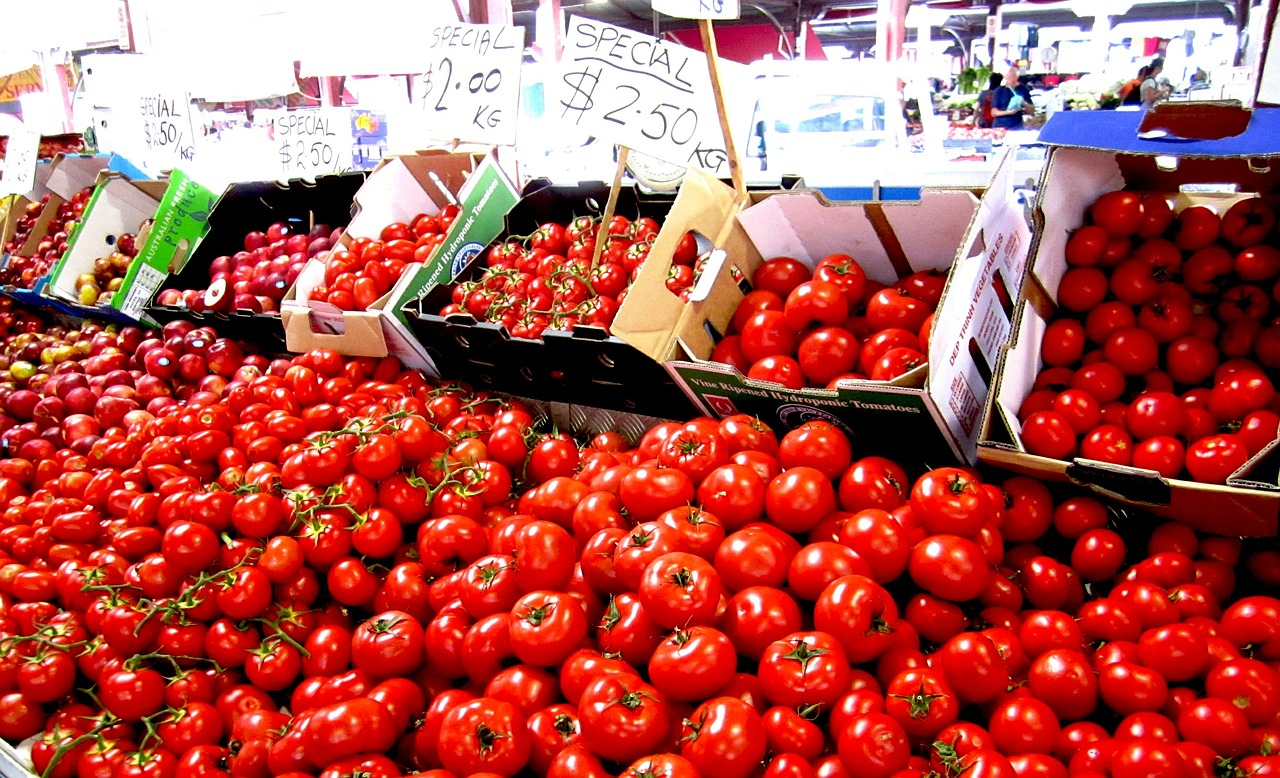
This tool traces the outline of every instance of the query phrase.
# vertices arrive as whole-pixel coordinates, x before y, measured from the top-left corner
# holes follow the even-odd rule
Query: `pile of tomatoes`
[[[661,227],[653,218],[614,215],[606,227],[596,218],[579,216],[566,225],[553,222],[543,223],[531,236],[506,238],[492,246],[486,254],[486,265],[477,279],[458,283],[452,291],[451,301],[439,311],[440,317],[463,312],[475,319],[503,324],[514,338],[539,339],[545,330],[571,331],[578,325],[598,327],[608,331],[646,259]],[[681,238],[673,256],[667,287],[686,300],[695,280],[694,265],[700,254],[695,236],[691,232]],[[604,243],[596,260],[597,245],[602,239]]]
[[[461,213],[457,205],[445,205],[437,214],[419,214],[409,223],[392,223],[383,228],[377,239],[356,237],[346,249],[336,249],[319,257],[325,264],[323,284],[312,289],[308,299],[326,302],[344,311],[365,311],[393,288],[410,265],[423,263],[429,260],[443,242],[446,234]]]
[[[1103,195],[1090,207],[1090,223],[1073,232],[1065,248],[1066,271],[1058,285],[1058,314],[1047,326],[1040,350],[1044,367],[1020,409],[1023,443],[1030,453],[1058,459],[1079,457],[1155,471],[1166,477],[1222,484],[1278,436],[1280,407],[1273,381],[1280,364],[1280,251],[1277,247],[1276,216],[1271,206],[1256,197],[1239,200],[1220,215],[1206,205],[1192,205],[1175,214],[1166,195],[1119,190]]]
[[[733,315],[727,336],[716,345],[710,359],[733,366],[751,378],[777,383],[791,389],[810,387],[831,388],[845,379],[891,381],[927,364],[927,352],[933,317],[945,285],[946,275],[937,271],[919,271],[888,287],[868,278],[858,261],[842,253],[823,258],[813,270],[789,256],[769,259],[753,273],[752,288]]]
[[[93,187],[85,187],[74,194],[71,199],[60,201],[51,220],[31,256],[24,256],[16,253],[33,235],[45,208],[52,200],[53,195],[45,195],[40,201],[30,203],[18,221],[14,237],[4,245],[4,251],[10,255],[8,261],[0,271],[0,283],[32,290],[39,280],[48,274],[54,265],[67,251],[70,236],[79,222],[94,191]]]
[[[1270,776],[1280,767],[1280,600],[1257,592],[1280,584],[1280,552],[1110,512],[1094,498],[1053,493],[1029,477],[984,482],[968,469],[947,467],[911,473],[899,463],[856,451],[841,430],[812,421],[780,437],[749,416],[658,423],[634,446],[613,431],[580,440],[547,428],[523,402],[432,383],[390,359],[345,359],[327,350],[271,361],[182,322],[159,333],[93,328],[83,348],[6,395],[0,493],[0,738],[27,744],[36,773],[63,778],[434,776],[902,776]],[[101,419],[78,412],[85,390],[136,402],[130,411]],[[192,355],[213,373],[192,384]]]

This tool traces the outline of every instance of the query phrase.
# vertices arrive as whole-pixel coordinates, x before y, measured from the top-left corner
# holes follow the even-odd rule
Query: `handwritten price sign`
[[[433,137],[497,145],[514,145],[520,96],[520,72],[524,42],[524,27],[459,24],[437,27],[427,36],[426,52],[429,57],[427,68],[418,81],[415,96],[423,115],[423,125]]]
[[[189,162],[194,158],[195,134],[191,116],[191,98],[188,92],[163,89],[159,89],[140,96],[138,100],[138,115],[141,121],[143,140],[146,152],[143,164],[147,171],[153,173]]]
[[[560,77],[553,80],[548,111],[580,129],[661,159],[688,167],[698,167],[713,173],[727,173],[728,163],[704,53],[604,23],[573,15],[564,47]],[[724,81],[741,80],[742,65],[720,64]]]
[[[16,194],[25,196],[35,188],[35,172],[38,156],[40,134],[24,127],[10,135],[5,156],[3,174],[0,178],[0,195]]]
[[[740,5],[739,0],[653,0],[652,8],[660,13],[678,18],[720,20],[740,18]]]
[[[270,124],[270,133],[283,178],[313,178],[320,175],[349,171],[352,167],[352,149],[351,112],[347,109],[322,109],[311,111],[274,111],[266,113]]]

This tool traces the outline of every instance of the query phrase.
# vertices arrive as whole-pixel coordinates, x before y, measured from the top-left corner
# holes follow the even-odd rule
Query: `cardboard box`
[[[319,176],[313,181],[294,179],[287,181],[240,182],[229,185],[217,200],[209,214],[207,230],[180,271],[169,275],[156,292],[168,289],[206,289],[209,284],[209,267],[214,258],[243,250],[245,236],[249,231],[264,230],[273,222],[293,222],[302,230],[309,230],[313,224],[322,223],[335,227],[346,227],[351,221],[355,194],[365,180],[366,172]],[[146,315],[162,325],[177,319],[187,319],[200,326],[209,325],[225,336],[256,343],[269,352],[284,352],[285,346],[284,331],[280,314],[255,313],[245,310],[230,312],[197,312],[178,307],[157,305],[154,294],[145,309]]]
[[[632,284],[608,334],[600,328],[580,326],[571,332],[546,331],[541,340],[514,338],[499,324],[478,321],[463,313],[444,318],[435,314],[449,301],[453,286],[438,286],[417,300],[409,321],[443,376],[460,378],[476,386],[523,396],[669,418],[682,418],[698,411],[662,365],[680,352],[679,341],[705,338],[706,324],[724,330],[733,312],[724,303],[731,265],[725,263],[718,274],[707,271],[702,280],[713,291],[686,304],[664,287],[674,250],[686,231],[698,232],[706,246],[716,245],[740,262],[758,261],[751,243],[734,218],[741,206],[733,189],[706,174],[691,170],[677,195],[645,195],[632,186],[621,187],[615,212],[630,218],[649,216],[663,223],[641,272]],[[547,220],[567,224],[574,217],[602,212],[611,187],[599,182],[567,186],[533,182],[507,218],[506,235],[529,235]],[[472,280],[483,273],[484,263],[476,262],[455,281]]]
[[[887,284],[918,270],[951,270],[936,315],[927,357],[930,363],[890,383],[846,380],[836,389],[788,390],[776,384],[748,378],[728,365],[706,361],[714,345],[708,340],[687,342],[688,358],[667,364],[672,373],[706,412],[721,417],[739,413],[753,414],[781,432],[818,418],[840,426],[853,439],[874,440],[876,452],[936,466],[948,460],[976,461],[976,441],[992,368],[1011,328],[1010,312],[995,288],[996,281],[1016,296],[1030,242],[1030,233],[1020,196],[1012,187],[1010,158],[1005,160],[981,202],[968,190],[924,189],[917,202],[833,203],[811,190],[757,196],[739,218],[762,257],[790,256],[812,267],[833,252],[853,255],[871,279]],[[728,309],[731,315],[743,295],[736,288]]]
[[[517,200],[517,192],[493,158],[436,151],[389,158],[376,168],[355,196],[357,212],[342,240],[344,246],[361,237],[377,238],[384,227],[393,222],[409,222],[420,213],[437,214],[443,206],[456,202],[462,210],[441,246],[425,263],[410,265],[394,287],[367,311],[343,311],[327,303],[308,299],[312,289],[323,283],[324,262],[317,259],[310,261],[285,299],[282,310],[287,345],[290,351],[302,352],[312,348],[331,348],[345,355],[379,357],[394,355],[405,365],[435,376],[439,375],[429,355],[412,334],[402,308],[430,285],[445,283],[503,230],[503,218]]]
[[[1223,486],[1160,478],[1155,472],[1079,459],[1069,462],[1028,455],[1020,442],[1017,411],[1041,367],[1040,344],[1065,269],[1064,248],[1070,232],[1083,224],[1088,206],[1101,194],[1122,188],[1174,194],[1176,210],[1195,204],[1208,204],[1220,212],[1242,197],[1280,193],[1280,109],[1258,110],[1252,114],[1229,106],[1169,103],[1143,114],[1123,112],[1065,112],[1054,116],[1040,136],[1051,147],[1035,209],[1040,227],[1024,290],[1016,310],[1015,339],[1001,357],[979,444],[979,458],[985,462],[1046,480],[1074,482],[1104,496],[1134,505],[1161,516],[1182,520],[1201,530],[1238,536],[1274,536],[1280,511],[1280,453],[1275,445],[1249,462]]]
[[[53,159],[43,159],[37,161],[35,176],[35,188],[25,196],[21,195],[13,195],[5,198],[5,203],[3,220],[0,224],[0,247],[12,241],[20,220],[26,213],[28,207],[33,203],[38,203],[46,194],[50,194],[47,183],[53,169]]]
[[[92,272],[95,260],[112,253],[118,234],[135,233],[140,251],[126,273],[123,285],[108,303],[84,308],[113,318],[111,311],[119,312],[121,320],[138,321],[142,319],[144,306],[171,272],[180,270],[195,243],[203,236],[215,197],[213,193],[180,171],[174,171],[168,180],[132,182],[118,174],[109,174],[97,188],[66,253],[55,266],[43,294],[79,305],[75,284],[78,275]]]

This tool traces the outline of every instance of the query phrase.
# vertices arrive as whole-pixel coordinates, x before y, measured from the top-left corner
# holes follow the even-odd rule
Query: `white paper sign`
[[[35,187],[35,173],[39,150],[40,134],[28,128],[24,127],[9,136],[4,161],[3,175],[0,179],[0,195],[16,194],[23,195],[30,193]]]
[[[553,79],[546,111],[572,126],[608,140],[676,164],[699,167],[715,174],[728,173],[725,145],[716,110],[705,54],[616,26],[573,15],[570,20],[558,77]],[[733,63],[721,62],[722,83],[745,81],[745,67]]]
[[[137,118],[140,122],[145,154],[140,162],[149,174],[180,166],[193,160],[196,141],[192,115],[191,94],[183,89],[167,87],[160,87],[141,94],[136,104]]]
[[[652,7],[655,11],[677,18],[718,20],[727,19],[738,19],[740,15],[740,5],[739,0],[653,0]]]
[[[456,24],[435,27],[425,36],[426,70],[415,82],[414,100],[423,117],[422,127],[435,138],[499,145],[515,144],[517,115],[520,101],[520,78],[525,32],[524,28],[493,25]]]
[[[300,178],[313,178],[318,175],[346,172],[352,169],[352,148],[351,109],[326,108],[325,109],[263,112],[267,121],[273,152],[280,165],[279,173],[281,179]]]

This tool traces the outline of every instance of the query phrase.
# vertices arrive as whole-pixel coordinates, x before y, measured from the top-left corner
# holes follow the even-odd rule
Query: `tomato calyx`
[[[406,620],[402,618],[396,618],[392,619],[379,619],[365,625],[367,630],[375,634],[384,634],[389,632],[399,624]]]
[[[553,730],[559,734],[563,741],[567,744],[580,731],[576,722],[570,715],[563,713],[558,713],[555,718],[552,726]]]
[[[531,608],[519,617],[533,626],[539,626],[551,613],[553,609],[552,603],[535,608]]]
[[[622,620],[622,615],[617,605],[614,597],[610,597],[608,605],[601,619],[600,628],[606,630],[610,630],[618,624]]]
[[[686,568],[683,568],[673,573],[670,578],[671,582],[678,587],[682,589],[689,589],[694,583],[694,576],[692,572]]]
[[[820,648],[813,648],[803,640],[796,639],[795,643],[795,647],[788,653],[781,656],[782,659],[789,659],[800,662],[802,671],[807,671],[808,666],[811,661],[816,658],[830,653],[829,650]]]
[[[888,695],[889,697],[906,701],[909,706],[909,715],[915,719],[923,719],[928,716],[933,701],[946,696],[941,694],[925,694],[923,682],[915,693],[908,695]]]
[[[656,701],[656,697],[649,693],[644,691],[628,692],[615,700],[611,701],[606,707],[611,707],[615,705],[620,705],[630,710],[634,710],[642,705],[645,699]]]
[[[477,725],[476,732],[476,737],[479,744],[481,753],[486,754],[493,749],[498,741],[512,738],[510,733],[503,734],[492,729],[483,723]]]

